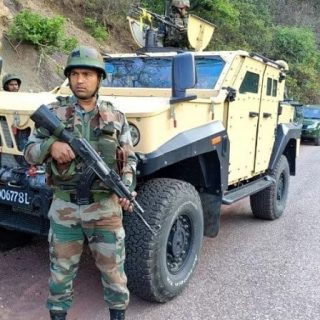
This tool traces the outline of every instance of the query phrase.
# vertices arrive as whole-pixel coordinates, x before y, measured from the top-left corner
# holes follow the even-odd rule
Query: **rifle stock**
[[[63,124],[59,118],[52,113],[46,105],[41,105],[30,117],[34,122],[37,127],[42,127],[61,140],[69,144],[77,156],[78,155],[88,167],[90,167],[104,184],[111,189],[121,198],[125,198],[129,200],[133,207],[133,210],[152,233],[156,236],[156,231],[152,228],[142,215],[144,211],[132,194],[122,181],[120,176],[112,169],[107,165],[86,139],[73,137],[73,134],[65,129]]]

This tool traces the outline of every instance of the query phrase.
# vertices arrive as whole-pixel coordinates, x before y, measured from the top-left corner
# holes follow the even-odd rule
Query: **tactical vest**
[[[121,130],[120,124],[116,122],[108,122],[101,119],[100,112],[96,109],[92,111],[86,124],[76,112],[75,107],[71,102],[69,97],[59,97],[59,106],[55,108],[55,112],[64,124],[66,129],[73,133],[78,138],[86,138],[92,146],[100,155],[106,164],[112,169],[116,169],[116,158],[117,148],[119,147],[118,136]],[[59,189],[72,191],[80,189],[83,192],[107,191],[108,189],[101,182],[91,169],[87,168],[79,158],[77,158],[69,164],[63,165],[59,165],[55,160],[50,159],[47,166],[49,183],[54,187],[58,187]],[[113,106],[107,102],[103,101],[99,107],[109,112],[113,112]]]

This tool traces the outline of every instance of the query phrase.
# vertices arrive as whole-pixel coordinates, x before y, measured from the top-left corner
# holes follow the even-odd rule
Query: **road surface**
[[[320,320],[320,196],[320,148],[310,144],[301,145],[300,155],[297,165],[297,175],[291,179],[288,203],[284,215],[276,221],[263,221],[253,218],[247,198],[234,205],[223,208],[220,233],[216,239],[205,238],[198,268],[185,291],[175,299],[165,304],[150,303],[133,296],[127,312],[127,320],[196,320],[200,319],[235,320]],[[0,253],[0,320],[40,320],[49,318],[44,305],[47,294],[48,262],[47,245],[44,239],[36,239],[30,246]],[[69,320],[97,320],[108,319],[102,299],[102,292],[98,273],[88,252],[85,252],[75,286],[75,303],[69,314]]]

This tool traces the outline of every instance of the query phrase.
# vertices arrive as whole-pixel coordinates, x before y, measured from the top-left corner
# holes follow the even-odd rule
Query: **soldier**
[[[6,74],[3,78],[2,83],[3,86],[3,90],[11,92],[18,92],[20,88],[21,84],[21,79],[17,76],[14,74]]]
[[[188,11],[190,7],[190,1],[188,0],[172,0],[171,5],[171,14],[174,22],[177,26],[181,27],[181,30],[186,29],[188,25]]]
[[[169,16],[170,20],[177,28],[169,27],[164,40],[164,46],[168,47],[167,46],[183,48],[188,48],[189,44],[188,43],[187,33],[188,21],[188,11],[190,7],[190,0],[171,0],[171,7]]]
[[[18,92],[20,89],[21,84],[21,80],[17,75],[13,74],[7,74],[3,76],[2,83],[3,89],[4,91],[13,92]],[[28,135],[27,136],[28,130],[29,129],[24,129],[26,130],[19,130],[15,133],[17,144],[19,150],[22,150],[24,145],[25,145]],[[24,160],[23,156],[16,155],[15,158],[17,162],[21,165],[25,166],[26,164],[25,160]]]
[[[122,220],[122,210],[132,212],[132,206],[127,199],[119,198],[109,189],[105,187],[95,175],[86,174],[85,168],[82,162],[77,158],[69,145],[58,140],[42,128],[37,128],[30,137],[24,153],[27,161],[31,164],[37,164],[45,162],[48,174],[48,182],[54,189],[53,201],[49,212],[50,224],[49,237],[50,263],[49,296],[47,302],[47,306],[50,311],[51,319],[58,320],[66,319],[66,314],[72,303],[73,293],[73,281],[77,272],[84,242],[86,238],[98,268],[100,270],[105,302],[110,312],[110,319],[117,320],[125,319],[125,310],[129,301],[129,292],[127,288],[127,280],[124,270],[125,249],[124,239],[125,235]],[[66,127],[78,137],[84,137],[97,150],[108,165],[114,168],[118,166],[124,182],[131,191],[134,187],[136,164],[136,158],[132,148],[131,138],[128,124],[124,114],[114,108],[112,104],[99,98],[98,92],[102,79],[106,78],[103,57],[94,49],[89,47],[81,46],[72,51],[68,59],[64,72],[69,81],[73,95],[68,97],[57,97],[57,102],[50,105],[50,109],[60,118]],[[117,162],[117,158],[122,159],[121,163]]]

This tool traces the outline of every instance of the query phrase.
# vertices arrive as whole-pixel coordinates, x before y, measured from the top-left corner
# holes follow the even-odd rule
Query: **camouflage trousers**
[[[72,304],[73,296],[73,281],[77,273],[85,239],[87,238],[90,249],[95,260],[96,267],[100,270],[105,302],[109,308],[122,310],[126,308],[129,302],[129,292],[127,288],[127,279],[124,271],[125,249],[124,239],[125,235],[122,223],[122,209],[116,196],[109,196],[104,199],[88,205],[79,205],[59,199],[55,194],[49,213],[50,223],[49,239],[50,262],[49,296],[47,302],[47,308],[50,310],[60,310],[67,311]]]

